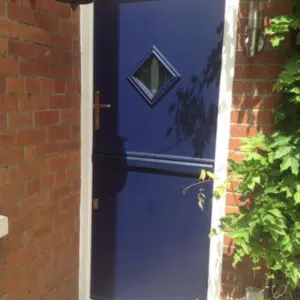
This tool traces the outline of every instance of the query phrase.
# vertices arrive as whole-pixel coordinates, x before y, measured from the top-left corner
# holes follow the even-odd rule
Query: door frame
[[[93,57],[94,11],[94,4],[82,5],[80,9],[80,22],[81,26],[80,30],[81,46],[81,195],[80,210],[79,277],[79,300],[90,300],[91,262],[92,204],[91,206],[92,194],[92,157],[93,135],[93,67],[94,61]],[[232,89],[234,74],[236,49],[238,12],[239,0],[225,0],[225,16],[224,37],[222,53],[222,60],[219,97],[219,109],[217,119],[217,124],[215,166],[215,173],[220,180],[225,179],[227,174],[230,131],[230,121],[232,97]],[[219,235],[210,239],[208,287],[207,300],[219,300],[221,292],[221,279],[223,252],[223,236]],[[211,228],[215,228],[219,223],[220,217],[224,216],[225,212],[226,201],[225,196],[218,200],[213,200],[211,223]]]

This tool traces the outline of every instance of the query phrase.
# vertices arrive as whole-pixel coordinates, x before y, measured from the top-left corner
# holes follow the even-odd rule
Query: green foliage
[[[230,160],[231,169],[229,178],[241,181],[234,193],[240,194],[241,204],[239,208],[239,214],[231,213],[222,218],[219,230],[226,232],[236,243],[236,252],[234,256],[234,263],[240,262],[245,256],[250,257],[256,267],[264,263],[272,274],[279,271],[284,274],[291,287],[296,288],[300,283],[300,183],[299,179],[300,139],[300,129],[290,136],[278,131],[271,136],[260,135],[246,140],[243,149],[247,153],[245,158],[240,164]]]
[[[242,148],[246,155],[241,163],[230,161],[229,179],[241,181],[234,192],[240,195],[241,204],[239,208],[239,213],[231,213],[222,218],[219,227],[211,232],[211,236],[223,231],[236,241],[236,251],[234,255],[234,263],[241,262],[246,256],[252,260],[255,270],[265,265],[269,271],[267,278],[274,278],[279,275],[283,277],[288,286],[294,289],[300,287],[300,144],[300,55],[289,50],[290,58],[274,87],[274,92],[280,92],[283,96],[283,104],[277,109],[276,120],[278,130],[271,136],[260,135],[246,139]],[[272,46],[278,46],[285,38],[288,33],[300,29],[300,14],[294,14],[272,18],[272,23],[266,34],[271,36]],[[225,185],[221,184],[214,193],[219,199],[225,192]]]

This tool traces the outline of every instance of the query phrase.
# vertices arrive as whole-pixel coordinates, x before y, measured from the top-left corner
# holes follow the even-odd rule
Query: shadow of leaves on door
[[[223,22],[215,29],[219,39],[216,47],[211,52],[208,58],[207,63],[201,75],[193,75],[190,79],[191,87],[187,88],[181,88],[176,92],[177,100],[169,106],[168,113],[174,116],[174,124],[166,130],[165,136],[169,137],[174,134],[176,138],[176,143],[169,148],[173,147],[188,139],[191,139],[194,153],[194,157],[200,157],[205,148],[216,134],[216,128],[218,108],[218,102],[213,99],[208,102],[205,101],[205,91],[210,87],[215,85],[216,89],[219,90],[221,67],[224,23]]]

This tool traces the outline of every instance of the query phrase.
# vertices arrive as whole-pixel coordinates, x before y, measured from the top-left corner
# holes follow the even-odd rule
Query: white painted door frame
[[[80,255],[79,284],[79,300],[90,300],[91,264],[91,251],[92,207],[91,203],[92,197],[92,154],[93,132],[93,63],[94,6],[90,4],[81,7],[81,15],[80,19],[81,29],[80,33],[81,37],[81,149],[81,194],[80,217]],[[227,165],[230,131],[230,119],[232,96],[232,87],[234,74],[238,8],[239,0],[226,0],[225,15],[224,38],[222,54],[222,62],[219,98],[219,109],[217,121],[216,153],[215,158],[215,173],[220,180],[225,179],[227,172]],[[220,300],[222,263],[223,251],[223,236],[211,237],[210,244],[209,265],[208,300]],[[215,228],[218,224],[220,218],[225,214],[225,196],[221,200],[213,200],[211,228]]]

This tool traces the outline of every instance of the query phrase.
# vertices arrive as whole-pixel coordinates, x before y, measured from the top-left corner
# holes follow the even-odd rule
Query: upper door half
[[[197,0],[143,0],[131,1],[101,0],[97,5],[97,15],[95,15],[95,25],[97,29],[95,39],[95,90],[101,91],[101,102],[111,104],[111,110],[101,110],[101,130],[95,133],[94,151],[100,153],[135,155],[149,154],[209,160],[214,160],[217,110],[219,95],[219,85],[223,38],[224,0],[203,1]]]

